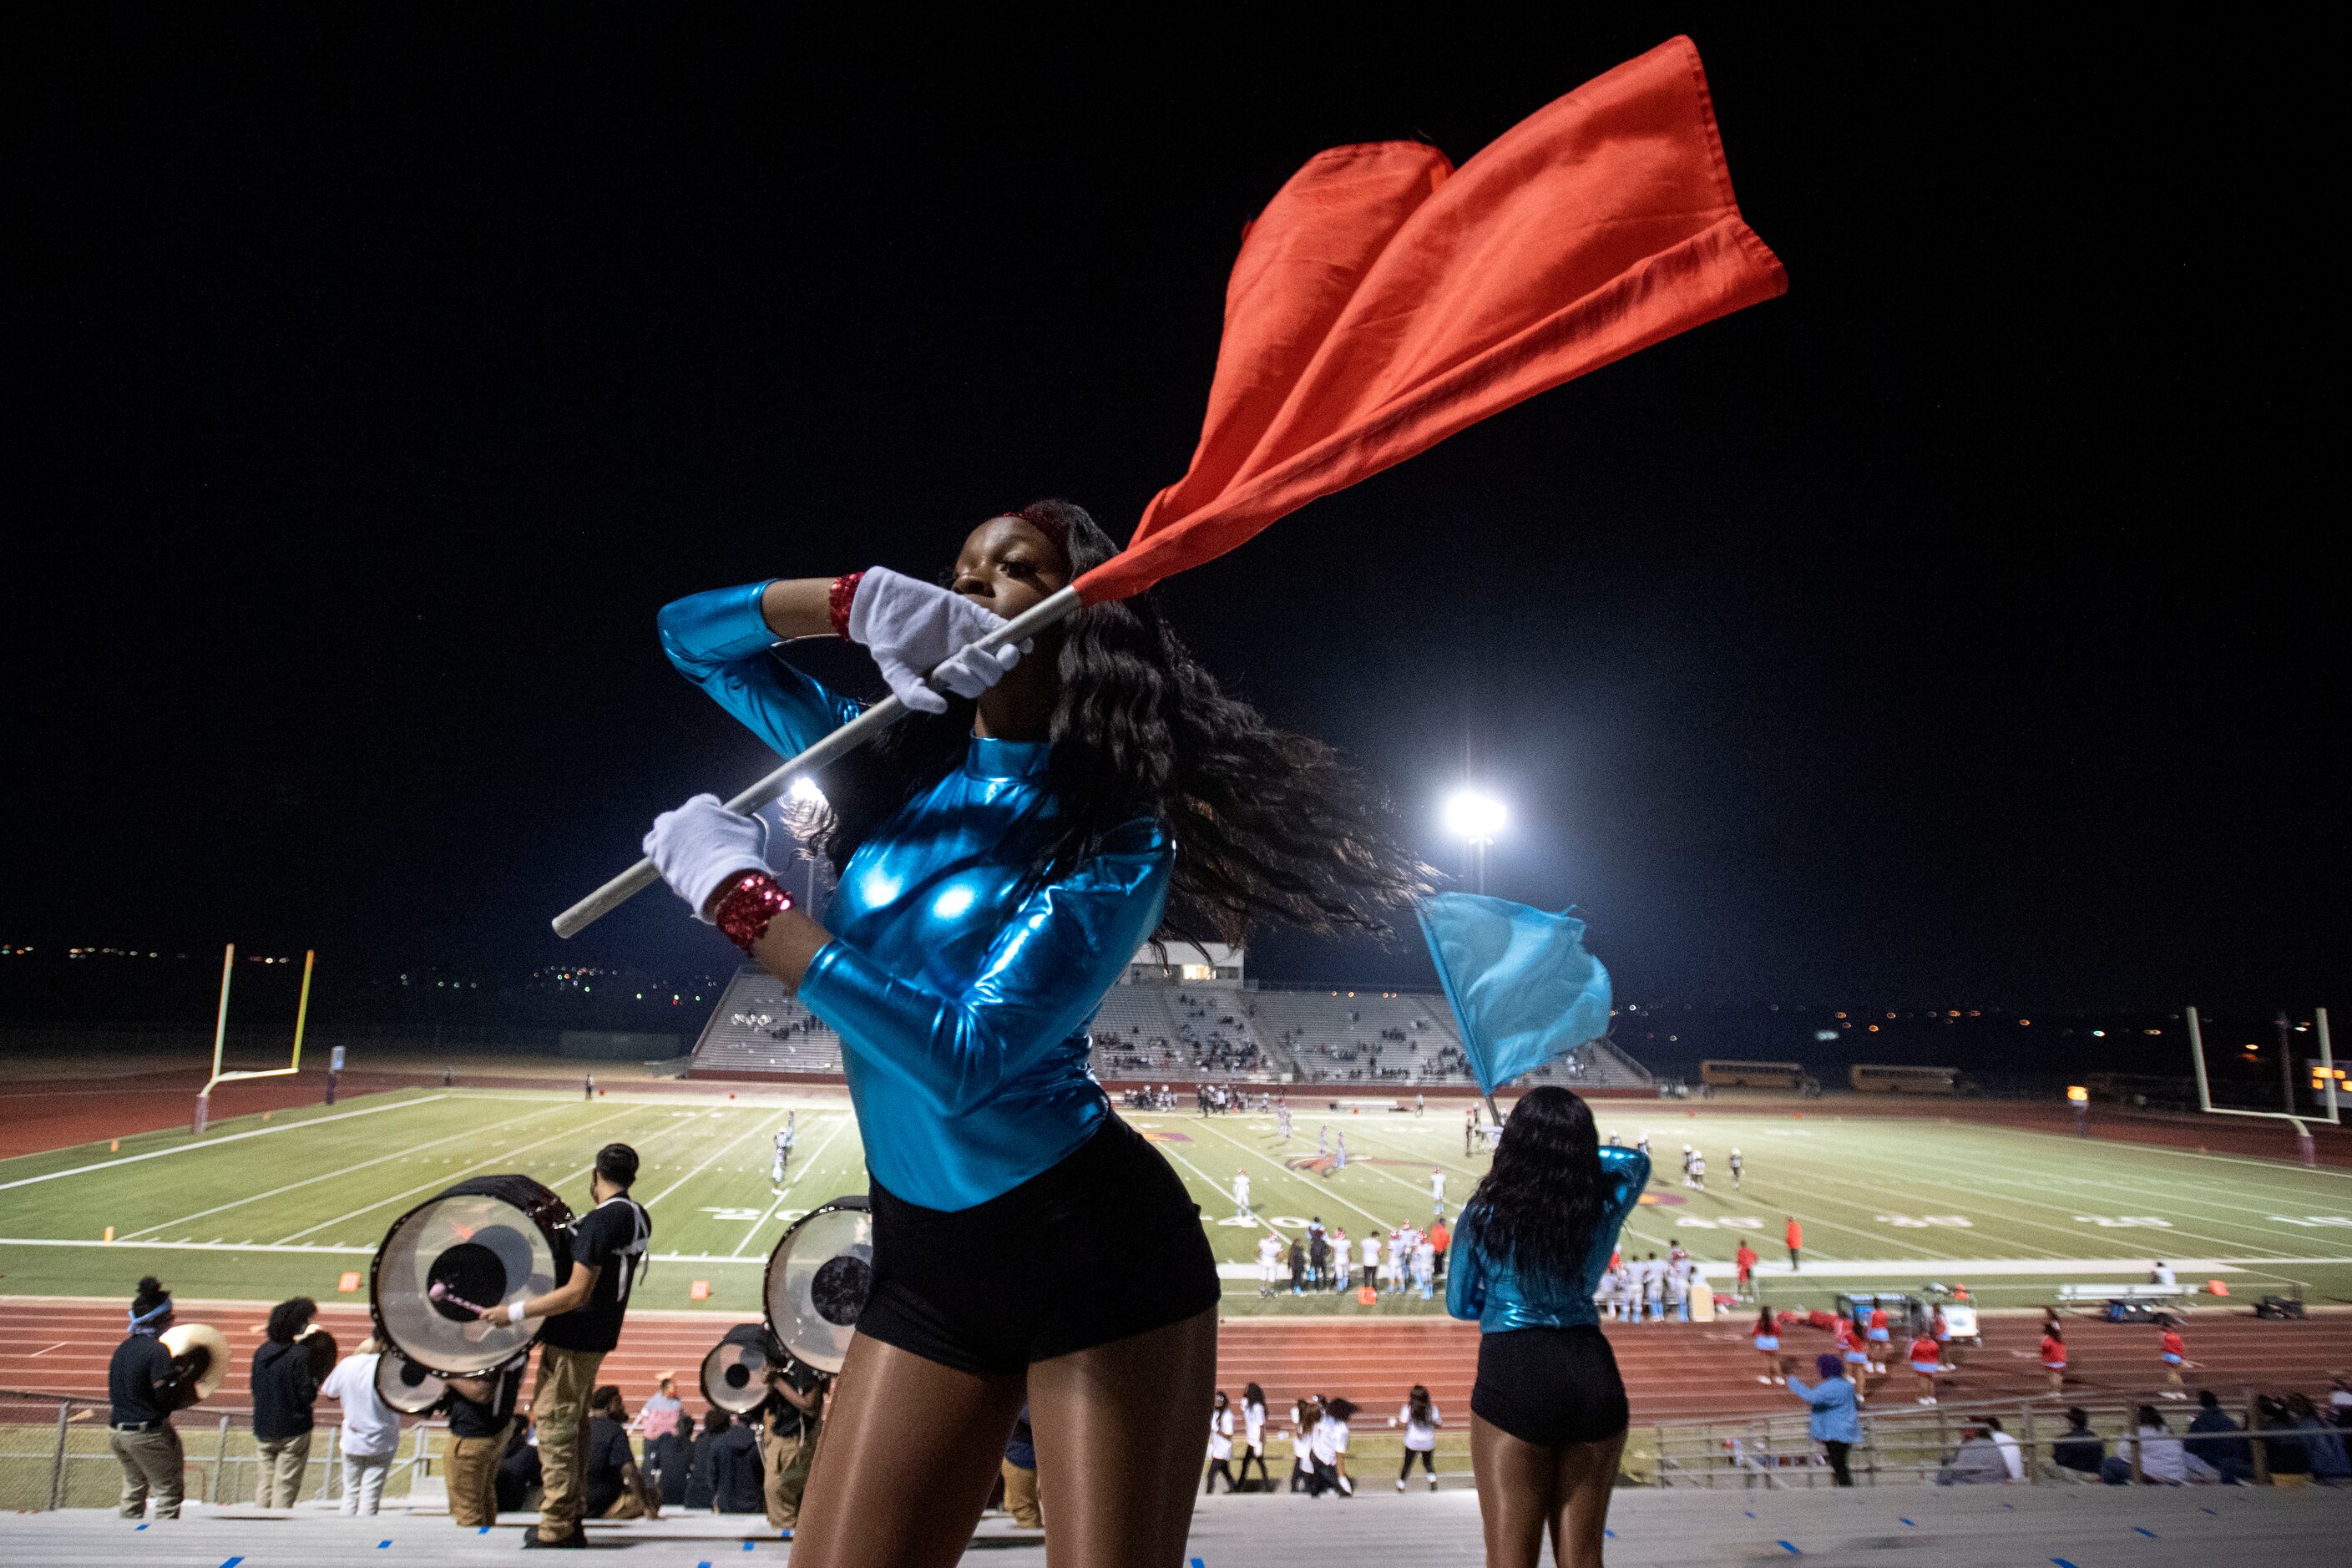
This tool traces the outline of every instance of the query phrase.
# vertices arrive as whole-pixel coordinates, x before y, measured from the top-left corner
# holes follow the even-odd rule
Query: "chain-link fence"
[[[123,1485],[123,1468],[112,1450],[107,1402],[0,1392],[0,1511],[117,1506]],[[198,1406],[182,1412],[173,1420],[184,1447],[184,1496],[190,1502],[252,1504],[257,1498],[259,1477],[257,1441],[246,1415],[209,1416]],[[443,1446],[441,1425],[425,1422],[404,1431],[399,1453],[383,1482],[384,1503],[408,1500],[420,1475],[430,1473]],[[302,1506],[341,1503],[343,1483],[339,1426],[322,1423],[316,1429],[299,1495]]]

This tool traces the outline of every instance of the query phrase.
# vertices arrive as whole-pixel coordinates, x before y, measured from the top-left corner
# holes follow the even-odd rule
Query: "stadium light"
[[[1506,824],[1508,811],[1499,799],[1480,790],[1467,787],[1456,791],[1444,801],[1442,816],[1448,834],[1466,840],[1471,851],[1474,890],[1484,894],[1486,852]]]

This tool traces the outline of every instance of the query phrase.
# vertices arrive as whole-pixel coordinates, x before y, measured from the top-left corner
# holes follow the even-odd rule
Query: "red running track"
[[[1416,1381],[1427,1384],[1440,1405],[1466,1413],[1476,1358],[1475,1327],[1442,1319],[1371,1321],[1227,1318],[1220,1331],[1219,1385],[1237,1396],[1245,1382],[1258,1381],[1277,1413],[1303,1393],[1348,1396],[1381,1418]],[[1721,1417],[1794,1409],[1786,1392],[1759,1385],[1744,1321],[1611,1327],[1607,1331],[1623,1372],[1636,1422]],[[2352,1314],[2328,1313],[2305,1322],[2264,1321],[2236,1311],[2192,1317],[2186,1328],[2193,1385],[2210,1384],[2233,1401],[2245,1384],[2323,1394],[2328,1375],[2352,1368]],[[0,1390],[102,1398],[108,1361],[124,1333],[125,1304],[79,1299],[0,1299]],[[675,1371],[692,1406],[699,1363],[731,1321],[717,1314],[633,1313],[604,1373],[637,1408],[662,1371]],[[2161,1385],[2155,1328],[2076,1320],[2068,1324],[2074,1390],[2105,1400],[2154,1394]],[[1958,1351],[1960,1370],[1943,1380],[1947,1399],[2017,1398],[2046,1391],[2036,1356],[2038,1317],[1986,1318],[1986,1346]],[[237,1353],[226,1384],[203,1409],[237,1415],[249,1409],[247,1373],[267,1310],[251,1305],[185,1302],[179,1317],[221,1328]],[[321,1318],[347,1352],[368,1332],[364,1307],[341,1301],[323,1305]],[[1784,1336],[1784,1350],[1807,1360],[1827,1345],[1826,1336],[1799,1329]],[[1907,1405],[1914,1391],[1907,1372],[1890,1380],[1890,1394]],[[54,1420],[54,1411],[29,1410],[18,1418]]]

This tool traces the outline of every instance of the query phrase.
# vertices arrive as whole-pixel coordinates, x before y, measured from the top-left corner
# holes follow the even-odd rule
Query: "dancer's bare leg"
[[[1556,1513],[1560,1467],[1555,1451],[1510,1436],[1473,1412],[1471,1422],[1472,1456],[1488,1568],[1538,1568],[1545,1531]]]
[[[1602,1568],[1605,1522],[1625,1437],[1623,1433],[1605,1441],[1566,1445],[1557,1451],[1555,1510],[1551,1523],[1554,1557],[1560,1568]]]
[[[962,1559],[988,1497],[1024,1394],[1021,1377],[967,1374],[861,1335],[855,1336],[819,1436],[793,1543],[794,1568],[947,1568]]]
[[[1046,1553],[1055,1568],[1181,1568],[1215,1376],[1216,1309],[1179,1323],[1030,1366],[1027,1387],[1046,1531]]]

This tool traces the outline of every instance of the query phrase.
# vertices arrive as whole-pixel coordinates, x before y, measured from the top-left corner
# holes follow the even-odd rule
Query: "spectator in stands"
[[[2095,1479],[2101,1476],[2105,1457],[2105,1443],[2091,1426],[2088,1411],[2077,1405],[2067,1410],[2069,1427],[2067,1431],[2053,1439],[2052,1457],[2053,1464],[2062,1469]]]
[[[2310,1476],[2314,1481],[2332,1485],[2352,1479],[2352,1463],[2347,1463],[2346,1445],[2337,1430],[2321,1419],[2316,1407],[2307,1396],[2297,1391],[2285,1396],[2286,1413],[2294,1430],[2304,1433]]]
[[[2188,1453],[2215,1471],[2227,1483],[2243,1483],[2252,1479],[2252,1464],[2249,1442],[2235,1421],[2223,1410],[2217,1395],[2209,1388],[2198,1392],[2199,1413],[2191,1419],[2184,1444]]]
[[[496,1480],[497,1501],[499,1511],[520,1511],[530,1506],[531,1494],[541,1487],[541,1468],[539,1458],[535,1423],[520,1422],[514,1424],[506,1450],[498,1466]]]
[[[1937,1485],[2005,1484],[2011,1478],[2000,1450],[1993,1442],[1989,1426],[1982,1421],[1971,1421],[1963,1427],[1963,1440],[1951,1460],[1939,1471],[1936,1479]]]
[[[708,1412],[703,1432],[693,1440],[684,1501],[688,1510],[715,1511],[718,1458],[721,1443],[734,1423],[729,1411],[714,1408]]]
[[[645,1408],[637,1412],[637,1431],[645,1436],[647,1453],[651,1453],[654,1439],[677,1427],[679,1417],[686,1414],[686,1404],[677,1397],[677,1373],[665,1372],[654,1377],[654,1392],[646,1398]]]
[[[2137,1455],[2140,1478],[2149,1484],[2179,1485],[2189,1479],[2189,1459],[2180,1439],[2171,1436],[2156,1406],[2145,1405],[2139,1407],[2134,1434],[2119,1440],[2116,1453],[2106,1460],[2102,1472],[2104,1480],[2112,1485],[2129,1484],[2133,1479],[2133,1458]]]
[[[627,1413],[618,1386],[607,1384],[597,1387],[592,1394],[583,1477],[583,1517],[625,1520],[658,1516],[659,1500],[637,1466],[626,1429]]]
[[[2007,1434],[2000,1417],[1989,1415],[1983,1422],[1992,1441],[2000,1451],[2008,1472],[2008,1479],[2012,1482],[2024,1480],[2024,1461],[2021,1447],[2014,1437]]]
[[[2352,1377],[2338,1374],[2332,1378],[2329,1406],[2334,1423],[2340,1427],[2352,1426]]]
[[[691,1414],[681,1411],[674,1429],[648,1444],[647,1463],[654,1474],[661,1499],[666,1506],[683,1508],[686,1504],[692,1467],[693,1446],[696,1440],[696,1422]]]
[[[748,1422],[735,1422],[720,1433],[711,1450],[713,1509],[717,1513],[752,1514],[765,1511],[764,1472],[759,1438]]]
[[[318,1386],[309,1346],[297,1342],[316,1318],[317,1303],[308,1297],[297,1297],[277,1304],[268,1318],[265,1342],[254,1352],[249,1371],[253,1429],[257,1445],[257,1506],[274,1509],[293,1507],[298,1500],[310,1447]]]
[[[1837,1487],[1853,1486],[1847,1458],[1852,1446],[1860,1440],[1856,1392],[1845,1373],[1845,1363],[1838,1353],[1822,1353],[1816,1358],[1818,1381],[1810,1386],[1793,1373],[1786,1378],[1787,1389],[1810,1406],[1809,1435],[1822,1443]]]

